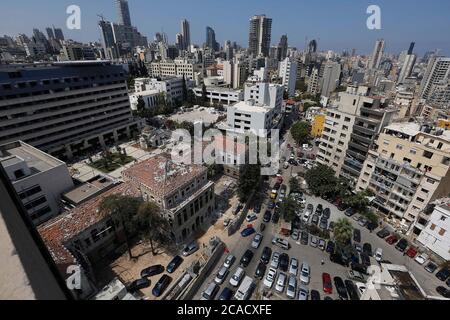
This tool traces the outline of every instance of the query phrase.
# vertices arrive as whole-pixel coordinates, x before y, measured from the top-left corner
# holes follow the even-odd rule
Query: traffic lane
[[[375,230],[371,233],[366,227],[361,227],[353,218],[345,216],[344,212],[339,211],[337,207],[325,200],[321,198],[309,196],[306,196],[306,204],[310,203],[314,205],[314,211],[318,204],[322,204],[324,208],[330,208],[331,214],[330,221],[336,221],[341,218],[347,218],[351,223],[353,227],[361,231],[361,246],[366,242],[371,244],[373,252],[380,247],[383,251],[383,260],[388,260],[395,264],[404,265],[411,271],[426,293],[430,295],[438,295],[436,291],[436,286],[446,285],[434,276],[436,275],[428,273],[424,268],[424,265],[419,265],[412,259],[395,249],[395,245],[390,245],[383,239],[379,238],[376,234],[380,229]],[[371,257],[372,264],[376,264],[375,260]]]

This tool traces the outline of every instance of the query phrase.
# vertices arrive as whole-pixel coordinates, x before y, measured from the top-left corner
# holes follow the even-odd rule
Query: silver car
[[[251,247],[255,249],[258,249],[261,243],[263,238],[262,234],[256,234],[251,244]]]
[[[313,236],[312,235],[310,242],[310,246],[316,248],[318,245],[318,241],[317,237]]]
[[[275,289],[277,291],[280,293],[283,293],[286,285],[286,282],[287,278],[286,274],[280,272],[277,279]]]
[[[231,255],[228,255],[224,263],[224,267],[230,269],[234,262],[235,262],[236,258],[234,255],[230,254]]]
[[[326,243],[325,240],[321,239],[320,238],[318,246],[320,250],[324,251],[326,247]]]
[[[298,272],[299,263],[297,259],[293,258],[291,258],[289,269],[289,274],[296,276],[297,276]]]
[[[298,300],[302,300],[303,301],[308,300],[309,292],[309,290],[306,286],[302,285],[301,285],[299,289]]]
[[[305,285],[309,284],[310,280],[310,267],[307,263],[303,263],[301,266],[300,275],[300,279],[301,283],[305,284]]]
[[[224,266],[223,267],[222,266],[216,276],[215,281],[214,279],[215,283],[216,283],[220,285],[224,282],[229,272],[229,269]]]
[[[272,258],[270,266],[275,269],[277,269],[279,265],[279,261],[280,253],[276,252],[274,252]]]
[[[292,276],[289,276],[288,284],[286,294],[289,298],[294,299],[295,299],[297,287],[297,282],[296,277],[291,275]]]

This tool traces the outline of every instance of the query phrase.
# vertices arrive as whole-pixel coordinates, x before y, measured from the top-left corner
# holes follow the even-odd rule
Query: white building
[[[177,77],[173,76],[171,77],[163,77],[162,79],[148,78],[139,78],[135,80],[135,95],[141,95],[147,97],[150,101],[152,96],[157,95],[163,93],[166,98],[168,103],[173,103],[176,101],[182,101],[183,97],[183,77]],[[188,90],[193,84],[193,82],[186,78],[186,86]],[[153,106],[150,103],[149,101],[149,106]],[[131,102],[131,95],[130,100]]]
[[[194,63],[190,61],[178,59],[174,61],[167,60],[167,61],[154,62],[150,64],[150,73],[151,77],[172,77],[174,76],[181,77],[185,76],[187,79],[195,81],[198,85],[202,72],[202,65]]]
[[[426,226],[419,235],[416,240],[424,246],[445,260],[450,262],[450,205],[446,205],[444,206],[436,206]]]
[[[17,141],[0,146],[0,161],[30,217],[34,224],[38,225],[52,218],[60,213],[59,203],[61,194],[73,188],[74,184],[65,163],[31,146],[20,141]]]
[[[426,71],[424,75],[421,83],[420,94],[422,99],[428,99],[431,95],[433,90],[433,86],[441,84],[444,81],[450,79],[450,58],[444,57],[434,57],[430,59],[430,60]]]
[[[206,90],[206,96],[210,103],[213,104],[215,103],[229,106],[230,105],[244,100],[244,90],[238,90],[230,89],[223,87],[214,86],[208,87],[207,85]],[[193,90],[197,97],[202,97],[202,87],[198,87]]]
[[[251,100],[249,99],[255,100],[256,104],[265,105],[270,108],[274,108],[280,111],[283,103],[283,98],[284,86],[277,84],[271,84],[263,82],[257,83],[245,83],[245,90],[244,101]]]
[[[298,66],[294,59],[288,57],[280,63],[279,68],[279,76],[282,80],[282,83],[288,93],[289,97],[291,97],[295,96],[295,92],[297,76],[297,68]]]

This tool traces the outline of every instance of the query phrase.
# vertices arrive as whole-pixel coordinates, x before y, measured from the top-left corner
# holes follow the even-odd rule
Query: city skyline
[[[306,39],[316,39],[318,43],[318,50],[332,50],[337,52],[355,49],[358,54],[370,54],[373,49],[373,43],[379,38],[386,39],[386,53],[398,53],[408,48],[410,42],[416,42],[415,52],[421,55],[430,50],[441,49],[443,54],[450,52],[450,43],[441,38],[437,30],[449,29],[450,25],[445,16],[445,7],[450,5],[435,2],[424,4],[417,1],[398,1],[391,3],[384,1],[377,2],[382,11],[382,30],[368,30],[366,26],[368,1],[355,4],[330,2],[320,5],[303,1],[283,1],[282,5],[276,6],[266,1],[250,4],[233,1],[228,2],[226,7],[221,4],[199,1],[198,6],[204,7],[206,12],[209,8],[223,12],[220,19],[199,13],[192,7],[180,1],[175,7],[167,8],[160,3],[147,3],[141,0],[130,0],[129,4],[132,24],[151,40],[157,32],[165,31],[171,44],[175,42],[175,34],[179,33],[181,19],[189,20],[191,31],[191,42],[200,45],[204,44],[204,31],[207,25],[215,30],[217,40],[222,46],[226,40],[235,41],[243,47],[248,47],[248,28],[249,20],[253,15],[265,14],[273,20],[271,45],[276,45],[282,34],[287,34],[290,46],[301,50],[305,48]],[[68,30],[65,25],[67,15],[65,11],[70,2],[65,0],[57,3],[28,3],[29,10],[23,11],[23,3],[19,6],[12,1],[7,0],[2,4],[9,8],[8,15],[4,10],[0,15],[0,33],[15,36],[20,33],[30,34],[33,28],[44,30],[49,23],[62,28],[67,37],[77,41],[99,41],[101,35],[97,25],[98,19],[97,14],[101,14],[111,21],[118,21],[116,0],[101,0],[94,3],[81,0],[77,3],[82,9],[82,30]],[[20,24],[13,18],[19,15],[23,17]],[[428,24],[427,16],[432,16],[433,25]],[[333,23],[333,15],[339,23]]]

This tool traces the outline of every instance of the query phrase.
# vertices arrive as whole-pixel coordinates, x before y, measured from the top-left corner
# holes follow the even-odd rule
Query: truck
[[[246,276],[239,287],[235,294],[234,298],[241,301],[245,300],[249,300],[256,286],[252,278],[248,276]]]

